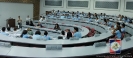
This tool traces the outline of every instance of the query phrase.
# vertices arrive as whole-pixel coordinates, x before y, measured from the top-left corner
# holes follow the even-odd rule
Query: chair
[[[120,34],[123,36],[121,38],[123,39],[125,37],[125,33]]]
[[[93,27],[88,34],[88,37],[90,37],[94,36],[95,32],[95,29]]]

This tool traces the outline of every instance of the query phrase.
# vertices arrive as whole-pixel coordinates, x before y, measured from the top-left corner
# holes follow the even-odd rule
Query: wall
[[[26,19],[27,15],[29,15],[32,19],[33,17],[33,4],[17,3],[8,3],[0,2],[0,16],[1,14],[0,19],[0,26],[3,26],[1,27],[6,26],[6,20],[11,17],[12,18],[16,19],[16,22],[17,20],[19,15],[20,17],[21,15],[21,18],[24,22]],[[16,23],[17,26],[17,22]]]
[[[66,5],[66,0],[64,0],[64,5],[63,3],[64,7],[45,7],[44,5],[44,1],[46,0],[40,0],[40,14],[43,13],[45,13],[45,11],[49,11],[54,9],[55,10],[60,10],[73,11],[78,11],[82,12],[83,11],[87,13],[89,12],[94,13],[105,13],[109,15],[116,15],[120,14],[125,15],[130,17],[133,17],[133,16],[132,16],[133,12],[125,12],[124,9],[124,3],[125,1],[124,0],[120,0],[120,10],[108,10],[104,9],[100,10],[94,10],[94,6],[93,8],[94,4],[94,0],[91,0],[90,4],[91,2],[90,7],[90,9],[83,9],[85,8],[81,9],[75,8],[76,9],[72,8],[68,8],[66,7],[67,3]]]

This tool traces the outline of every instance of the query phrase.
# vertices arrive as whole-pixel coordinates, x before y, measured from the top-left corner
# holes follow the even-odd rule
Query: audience
[[[34,25],[32,20],[30,20],[30,26],[36,26]]]
[[[114,34],[115,35],[117,39],[121,39],[122,34],[121,33],[121,28],[122,27],[118,26],[113,30],[112,34]]]
[[[65,32],[66,31],[61,31],[61,35],[58,36],[58,39],[66,39]]]
[[[65,19],[65,15],[64,14],[59,18],[61,19]]]
[[[82,37],[80,32],[79,31],[77,27],[74,27],[74,35],[73,36],[77,38],[81,38]]]
[[[120,23],[118,22],[116,22],[116,26],[115,24],[114,28],[115,30],[117,26],[120,26]]]
[[[7,32],[11,32],[11,28],[9,27],[7,27]]]
[[[17,32],[17,29],[19,28],[15,27],[14,26],[14,31],[12,32]]]
[[[39,21],[40,22],[44,21],[43,20],[43,17],[41,15]]]
[[[61,30],[58,24],[55,24],[54,30]]]
[[[70,39],[71,36],[72,38],[72,32],[71,34],[70,29],[66,29],[66,34],[67,32],[66,37],[66,39]]]
[[[5,32],[6,30],[6,28],[4,27],[2,27],[2,30],[0,34],[8,36],[9,34]]]
[[[48,36],[48,32],[46,31],[44,31],[44,37],[43,35],[44,40],[53,40],[49,37],[51,36]]]
[[[11,31],[10,27],[7,27],[6,33],[9,34],[11,33]]]
[[[27,34],[27,30],[23,30],[22,35],[21,33],[20,37],[25,38],[29,38],[31,37]]]
[[[121,27],[121,32],[124,33],[125,33],[125,24],[123,23]]]
[[[42,27],[43,27],[41,23],[39,22],[38,21],[37,27],[41,28]]]
[[[29,28],[27,28],[27,31],[28,35],[33,35],[33,31]]]
[[[90,15],[88,18],[88,22],[92,22],[92,19]]]
[[[109,19],[105,20],[107,21],[107,26],[112,27],[112,24]]]
[[[99,20],[97,16],[95,22],[98,23],[100,23],[100,18]]]
[[[32,37],[33,39],[38,40],[42,40],[41,32],[40,31],[36,31],[34,35]]]
[[[71,14],[68,10],[67,14],[68,12],[69,14],[65,16],[64,14],[66,13],[65,11],[61,12],[59,10],[55,13],[54,9],[53,12],[55,14],[51,14],[50,12],[50,17],[52,18],[56,17],[57,19],[57,16],[61,15],[60,18],[60,19],[71,18],[74,20],[80,20],[81,18],[81,17],[85,16],[85,13],[84,12],[80,13],[79,11],[75,12],[71,12]],[[32,35],[34,36],[31,38],[38,40],[53,40],[49,37],[51,36],[48,36],[48,32],[46,31],[44,31],[44,36],[41,36],[41,32],[40,31],[36,31],[34,35],[33,34],[33,31],[29,28],[26,29],[28,30],[23,30],[22,35],[21,33],[20,37],[25,38],[30,38],[29,34],[30,35]],[[105,13],[104,14],[102,13],[99,15],[96,14],[98,13],[92,14],[89,12],[88,15],[88,22],[92,22],[92,18],[96,18],[95,22],[97,23],[101,23],[100,20],[100,19],[104,19],[104,21],[102,24],[106,25],[110,27],[112,26],[112,24],[109,19],[105,19],[107,17]],[[71,34],[70,29],[66,29],[66,31],[61,31],[61,35],[59,35],[63,38],[61,39],[70,39],[70,37],[74,37],[79,39],[79,38],[83,37],[82,36],[77,27],[74,27],[74,33],[72,36],[72,32]],[[116,22],[116,25],[111,29],[113,30],[112,34],[114,34],[116,38],[121,39],[122,37],[122,33],[125,33],[125,26],[124,22],[120,27],[120,23],[118,22]],[[126,16],[124,17],[123,15],[119,15],[118,18],[119,21],[121,21],[121,20],[125,22],[125,23],[129,23],[130,22],[130,18],[129,20]],[[39,27],[43,27],[41,23],[42,22],[46,21],[46,18],[41,16],[40,15],[40,19],[37,25]],[[27,16],[26,21],[26,25],[34,26],[34,25],[30,18],[28,17],[30,16]],[[9,34],[5,32],[6,28],[4,27],[3,27],[1,32],[0,34],[8,36]],[[58,24],[55,24],[54,30],[61,30]],[[22,27],[21,24],[22,24],[22,20],[20,18],[20,16],[19,16],[18,25],[20,25],[20,27]],[[9,26],[7,29],[7,32],[10,32],[11,31]],[[15,27],[14,29],[15,33],[17,31],[17,27]],[[63,14],[60,14],[61,13]]]

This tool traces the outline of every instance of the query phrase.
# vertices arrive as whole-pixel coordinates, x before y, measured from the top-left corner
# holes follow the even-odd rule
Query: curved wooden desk
[[[99,24],[95,23],[90,23],[88,24],[93,24],[91,25],[95,26],[98,28],[104,29],[104,32],[102,34],[101,33],[99,37],[96,37],[84,38],[77,40],[53,40],[45,41],[41,41],[30,39],[15,38],[12,38],[12,39],[9,37],[0,36],[3,38],[0,38],[0,41],[11,42],[13,46],[14,45],[24,46],[31,47],[45,47],[46,44],[62,44],[64,48],[65,47],[69,47],[80,46],[85,46],[92,45],[96,42],[105,41],[108,40],[106,39],[113,35],[111,33],[109,30],[107,30],[107,27],[100,25],[101,27],[98,27],[96,26],[99,26]],[[86,30],[82,31],[85,32],[87,34],[88,33],[88,29],[87,29],[84,27],[81,28]],[[45,28],[42,28],[44,31],[45,29]],[[109,32],[105,32],[105,30],[108,31]],[[53,32],[57,32],[59,31],[55,31]],[[30,27],[33,28],[35,27]],[[50,29],[46,29],[47,30],[48,30]],[[85,22],[87,23],[89,22]]]
[[[61,50],[55,51],[51,51],[47,50],[44,48],[38,48],[24,47],[12,46],[10,51],[8,51],[10,52],[2,56],[11,57],[49,57],[47,58],[52,57],[60,57],[58,58],[63,57],[72,57],[70,58],[75,57],[93,57],[91,56],[95,57],[93,56],[97,57],[95,56],[99,57],[97,56],[101,55],[99,56],[103,55],[104,56],[109,55],[107,56],[111,55],[109,53],[109,44],[106,45],[108,46],[103,47],[99,47],[89,46],[83,47],[85,46],[81,47],[77,47],[69,48],[64,48]],[[121,45],[122,48],[121,49],[123,54],[123,50],[124,51],[128,49],[132,49],[133,47],[133,45],[131,45],[133,41],[133,39],[132,40],[127,42],[124,40],[122,42],[122,47]],[[5,51],[7,50],[6,48]],[[132,38],[133,38],[133,37],[130,37]]]

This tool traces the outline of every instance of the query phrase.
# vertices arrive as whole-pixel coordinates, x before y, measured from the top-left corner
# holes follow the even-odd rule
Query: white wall
[[[95,13],[105,13],[109,15],[116,15],[120,14],[125,15],[131,17],[133,17],[132,13],[133,15],[133,12],[125,12],[124,9],[124,0],[120,0],[120,10],[104,10],[106,9],[100,10],[94,10],[94,6],[93,8],[94,4],[94,0],[91,0],[90,4],[91,2],[90,7],[91,5],[90,9],[79,9],[75,8],[77,9],[71,8],[71,9],[66,7],[67,3],[66,5],[66,0],[64,0],[64,5],[63,3],[64,7],[60,8],[62,7],[59,8],[59,7],[54,8],[56,7],[52,8],[54,7],[45,7],[43,4],[45,0],[40,0],[40,14],[43,13],[45,13],[45,11],[54,10],[52,9],[56,10],[60,10],[73,11],[78,11],[83,12],[81,11],[88,13],[88,12]]]
[[[16,19],[16,21],[18,20],[18,16],[21,16],[21,18],[24,22],[28,14],[30,17],[33,17],[33,4],[29,4],[17,3],[8,3],[0,2],[0,26],[2,27],[6,27],[6,19],[11,18],[9,17]],[[17,26],[17,22],[16,23]]]

